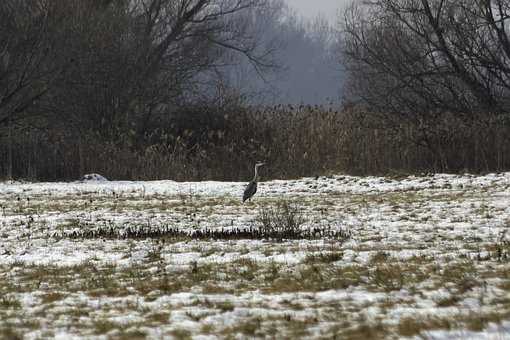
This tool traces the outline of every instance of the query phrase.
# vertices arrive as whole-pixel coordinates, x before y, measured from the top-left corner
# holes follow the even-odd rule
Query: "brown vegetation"
[[[263,110],[236,108],[214,112],[204,110],[203,122],[176,130],[173,121],[155,132],[141,144],[136,145],[132,135],[126,134],[115,140],[106,140],[94,132],[78,134],[74,131],[49,130],[45,131],[32,130],[16,131],[10,140],[5,136],[0,144],[0,177],[8,177],[9,149],[12,144],[12,171],[16,178],[51,180],[66,179],[78,179],[83,173],[98,172],[111,179],[244,180],[252,175],[252,164],[258,160],[266,160],[269,165],[262,175],[266,178],[287,178],[322,175],[335,171],[357,174],[407,173],[444,171],[449,172],[477,172],[498,171],[510,168],[509,127],[489,119],[468,125],[447,114],[438,119],[426,144],[422,143],[420,127],[403,123],[395,130],[361,111],[350,109],[339,111],[318,107],[277,107]]]
[[[508,33],[503,28],[510,15],[510,7],[503,1],[478,1],[475,6],[459,0],[440,1],[383,0],[354,4],[345,13],[343,29],[343,58],[348,74],[345,96],[350,101],[341,111],[329,107],[283,106],[260,108],[247,105],[242,90],[224,83],[222,77],[213,80],[211,88],[202,86],[208,79],[206,73],[216,73],[219,64],[229,64],[232,53],[239,53],[260,73],[276,66],[272,56],[276,46],[260,41],[262,18],[279,22],[268,14],[283,3],[277,0],[208,1],[164,0],[111,1],[7,0],[0,4],[0,18],[5,22],[0,31],[0,178],[51,180],[74,180],[89,172],[98,172],[111,179],[244,180],[251,177],[253,162],[264,159],[269,165],[262,175],[266,178],[288,178],[342,172],[358,174],[433,172],[481,172],[509,170],[510,102]]]

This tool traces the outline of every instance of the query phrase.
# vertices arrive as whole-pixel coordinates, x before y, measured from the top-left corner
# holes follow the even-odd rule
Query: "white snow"
[[[501,323],[488,322],[481,331],[470,331],[457,321],[450,330],[428,329],[420,334],[433,338],[497,338],[510,332],[510,321],[504,319],[510,310],[508,303],[508,277],[497,276],[510,270],[508,262],[494,258],[495,245],[508,243],[510,222],[510,172],[480,176],[441,174],[400,178],[336,176],[261,182],[252,203],[242,205],[241,198],[245,183],[235,182],[111,181],[95,176],[86,181],[50,183],[0,182],[0,279],[5,281],[0,286],[20,302],[22,313],[0,312],[0,316],[19,323],[39,318],[41,330],[23,326],[25,338],[53,337],[58,338],[104,337],[129,329],[140,330],[153,337],[166,337],[180,331],[200,339],[214,339],[223,331],[233,331],[244,322],[255,322],[261,332],[270,331],[272,323],[285,328],[283,319],[310,324],[308,335],[313,338],[331,337],[340,320],[349,324],[344,330],[366,323],[397,327],[400,320],[411,317],[426,320],[431,317],[452,318],[479,313],[504,313]],[[360,279],[368,284],[339,289],[295,292],[272,292],[265,287],[243,288],[237,293],[210,293],[202,289],[209,284],[232,289],[249,286],[250,282],[228,282],[230,273],[221,271],[222,267],[252,261],[263,267],[279,266],[280,274],[290,273],[296,277],[312,255],[340,253],[342,257],[328,264],[331,269],[355,266],[366,269],[363,275],[373,276],[386,265],[405,265],[424,257],[427,266],[438,265],[435,280],[425,278],[411,290],[404,281],[405,288],[392,290],[374,286],[367,276]],[[233,230],[257,226],[257,213],[266,206],[274,206],[281,200],[291,201],[306,218],[305,228],[328,226],[336,230],[348,230],[352,237],[343,244],[324,239],[275,242],[268,240],[180,240],[164,242],[158,239],[69,239],[69,235],[74,231],[110,228],[124,235],[128,227],[157,230],[166,226],[183,230]],[[36,286],[25,279],[32,266],[67,269],[86,263],[98,270],[109,265],[121,272],[139,266],[154,279],[164,274],[176,282],[196,267],[219,266],[220,271],[192,286],[173,292],[152,291],[143,296],[134,288],[136,277],[125,287],[124,296],[105,296],[62,289],[62,298],[43,300],[55,287],[50,278],[45,278]],[[437,282],[437,278],[446,277],[450,267],[463,261],[473,261],[476,273],[483,272],[485,277],[459,277],[469,288],[459,294],[459,283],[454,281]],[[105,335],[93,331],[101,319],[107,320]],[[164,321],[148,321],[149,315],[165,311]],[[383,253],[389,259],[379,268],[374,259]],[[239,275],[250,275],[251,267],[237,267]],[[7,323],[0,320],[0,338]],[[448,299],[458,295],[459,299],[448,305]],[[5,286],[13,281],[20,287]],[[388,334],[396,336],[393,327]]]

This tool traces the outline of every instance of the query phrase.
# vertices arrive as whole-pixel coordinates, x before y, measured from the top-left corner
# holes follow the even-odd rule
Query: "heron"
[[[261,162],[259,162],[255,164],[254,172],[254,176],[252,180],[253,181],[250,181],[245,190],[243,196],[243,203],[247,200],[251,200],[251,197],[255,194],[257,190],[258,170],[259,167],[265,165],[265,163]]]

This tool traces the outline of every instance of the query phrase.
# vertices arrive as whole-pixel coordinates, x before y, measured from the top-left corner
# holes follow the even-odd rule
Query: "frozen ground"
[[[44,338],[48,337],[127,338],[137,337],[214,339],[219,338],[378,338],[478,338],[501,339],[510,337],[510,235],[510,173],[482,175],[441,175],[399,178],[337,176],[259,183],[259,190],[252,203],[242,205],[240,201],[244,183],[203,182],[199,183],[179,183],[171,181],[138,182],[0,183],[0,338]],[[291,214],[300,215],[303,229],[334,230],[351,236],[345,239],[332,239],[325,235],[292,240],[271,240],[254,237],[221,237],[224,232],[260,228],[261,215],[286,203],[293,208]],[[218,230],[217,237],[194,238],[196,230]]]

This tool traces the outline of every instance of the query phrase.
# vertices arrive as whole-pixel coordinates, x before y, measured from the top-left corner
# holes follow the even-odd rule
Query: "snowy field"
[[[169,181],[138,182],[0,183],[0,338],[68,338],[75,337],[129,339],[138,337],[215,339],[220,338],[366,338],[503,339],[510,336],[510,173],[482,175],[439,175],[398,178],[336,176],[284,181],[262,182],[252,202],[243,205],[240,199],[245,183],[206,182],[180,183]],[[267,238],[257,232],[276,220],[276,227],[289,223],[300,231],[290,239],[279,237]]]

